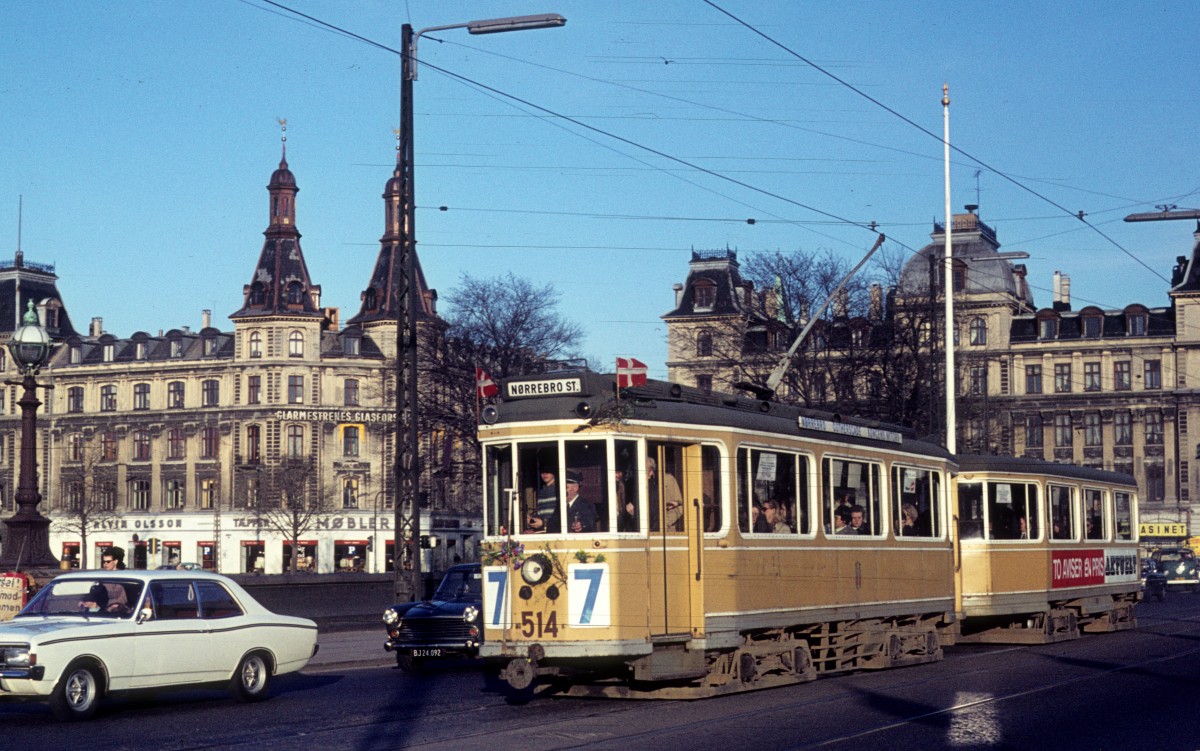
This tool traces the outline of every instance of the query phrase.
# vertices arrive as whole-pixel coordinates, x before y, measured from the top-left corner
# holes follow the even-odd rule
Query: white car
[[[246,702],[265,699],[271,676],[301,670],[317,651],[317,625],[311,620],[270,613],[235,582],[220,575],[198,571],[93,571],[61,575],[41,590],[12,621],[0,623],[0,698],[46,700],[59,719],[85,719],[93,715],[101,698],[113,692],[174,686],[225,683],[235,697]]]

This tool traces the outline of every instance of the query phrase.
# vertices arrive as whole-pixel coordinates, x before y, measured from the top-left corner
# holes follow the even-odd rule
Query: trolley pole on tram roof
[[[416,289],[415,236],[415,197],[413,167],[413,82],[417,77],[416,45],[420,37],[429,32],[465,28],[473,35],[558,27],[565,25],[566,19],[557,13],[472,21],[424,28],[414,34],[411,24],[403,24],[401,54],[401,108],[397,150],[397,169],[401,193],[400,204],[403,213],[396,261],[392,265],[392,281],[397,317],[396,405],[395,456],[394,542],[395,592],[398,599],[417,600],[424,596],[420,541],[421,537],[420,508],[418,487],[420,473],[418,420],[418,342],[417,335],[418,293]],[[411,564],[410,576],[405,577],[405,561]]]

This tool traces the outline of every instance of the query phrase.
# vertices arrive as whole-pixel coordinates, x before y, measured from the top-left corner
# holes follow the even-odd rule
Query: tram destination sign
[[[847,436],[897,443],[902,443],[903,438],[900,433],[883,429],[860,426],[803,416],[798,416],[798,428],[803,429],[834,433]]]
[[[550,396],[573,395],[583,394],[582,381],[579,377],[510,382],[506,383],[506,398],[520,398]]]

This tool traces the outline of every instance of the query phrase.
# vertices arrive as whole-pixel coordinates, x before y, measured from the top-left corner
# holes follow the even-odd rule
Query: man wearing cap
[[[569,470],[566,474],[566,484],[568,531],[575,533],[589,533],[595,531],[596,523],[596,505],[579,497],[581,481],[581,474]]]

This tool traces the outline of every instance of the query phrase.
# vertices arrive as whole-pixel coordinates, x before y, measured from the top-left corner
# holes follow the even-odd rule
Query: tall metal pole
[[[424,592],[420,555],[419,460],[419,444],[417,398],[417,292],[415,282],[415,204],[413,170],[413,84],[415,60],[413,53],[413,27],[405,23],[402,28],[401,115],[398,152],[403,220],[400,228],[399,263],[395,264],[394,281],[397,306],[397,324],[395,468],[396,495],[394,512],[395,592],[399,599],[422,599]],[[405,577],[404,561],[411,561],[411,573]]]
[[[953,303],[952,216],[951,209],[950,178],[949,111],[948,84],[944,84],[942,101],[944,118],[944,183],[945,207],[943,292],[945,312],[945,340],[946,448],[951,453],[956,453],[956,377],[954,351],[954,335],[955,325]]]

